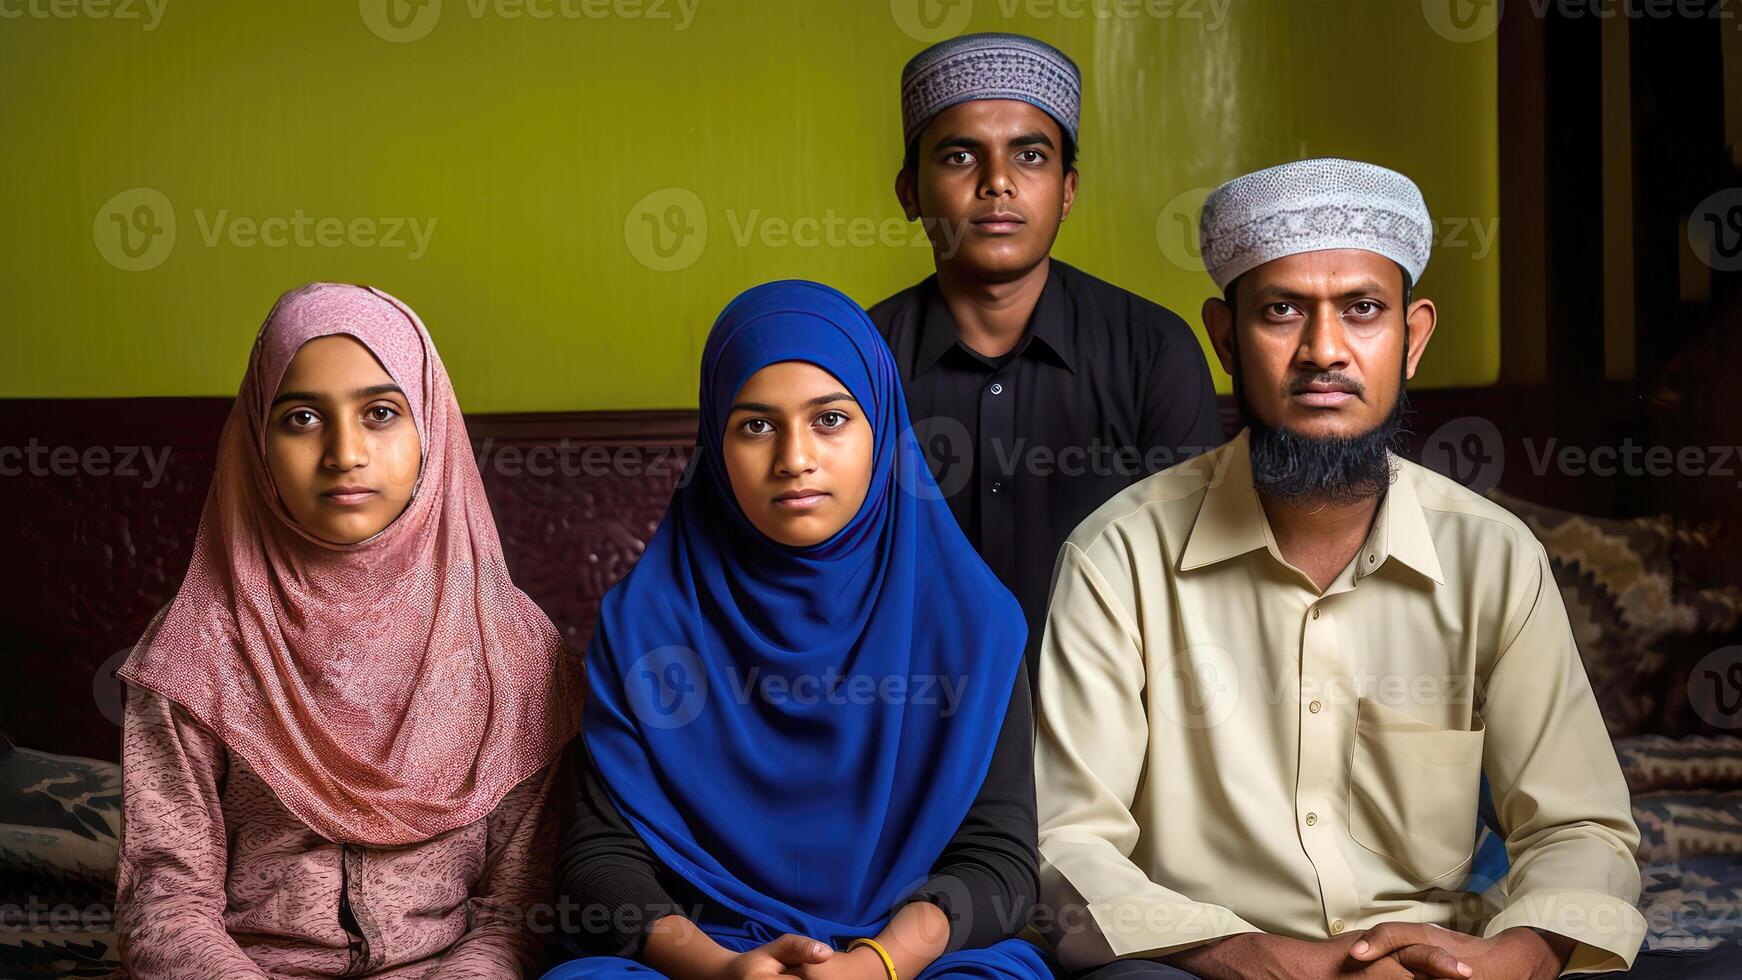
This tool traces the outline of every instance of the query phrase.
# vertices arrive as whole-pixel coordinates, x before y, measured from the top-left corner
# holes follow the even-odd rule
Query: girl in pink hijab
[[[510,580],[458,405],[427,331],[406,305],[370,287],[319,282],[282,296],[263,326],[226,425],[187,576],[173,602],[152,622],[125,664],[124,820],[119,867],[118,924],[123,962],[134,977],[517,977],[536,967],[541,943],[527,916],[549,893],[548,867],[555,831],[545,804],[581,712],[577,665],[550,621]]]

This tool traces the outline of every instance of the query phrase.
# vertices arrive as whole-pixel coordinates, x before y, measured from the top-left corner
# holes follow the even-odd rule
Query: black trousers
[[[1624,973],[1584,974],[1580,976],[1637,980],[1742,980],[1742,946],[1721,946],[1714,949],[1697,952],[1643,952],[1639,954],[1632,969]],[[1194,974],[1150,960],[1130,959],[1117,961],[1080,973],[1076,980],[1197,980]]]

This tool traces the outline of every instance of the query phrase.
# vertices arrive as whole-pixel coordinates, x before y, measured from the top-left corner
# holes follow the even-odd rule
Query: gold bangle
[[[862,946],[870,947],[880,958],[885,968],[889,980],[899,980],[896,968],[891,958],[883,946],[876,939],[866,938],[859,938],[853,940],[849,945],[849,950]]]

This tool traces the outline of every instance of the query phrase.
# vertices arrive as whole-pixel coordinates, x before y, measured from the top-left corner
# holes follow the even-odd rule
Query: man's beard
[[[1259,419],[1246,402],[1237,353],[1233,385],[1238,407],[1250,433],[1250,456],[1254,487],[1262,495],[1291,505],[1314,504],[1342,506],[1383,495],[1393,476],[1389,455],[1401,452],[1405,435],[1409,434],[1407,419],[1409,408],[1401,363],[1396,400],[1386,418],[1368,431],[1348,436],[1313,437],[1301,434],[1282,426],[1271,426]],[[1361,392],[1359,384],[1336,372],[1321,372],[1316,375],[1291,377],[1285,384],[1290,395],[1299,386],[1314,381],[1343,382]]]

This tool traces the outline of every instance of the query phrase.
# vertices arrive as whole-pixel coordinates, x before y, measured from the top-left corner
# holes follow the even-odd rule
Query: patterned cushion
[[[0,739],[0,976],[12,978],[105,976],[118,967],[113,918],[114,880],[121,814],[121,773],[118,764],[17,748]]]
[[[1638,858],[1642,865],[1670,862],[1693,857],[1716,855],[1742,856],[1742,788],[1726,791],[1709,790],[1675,793],[1647,793],[1635,795],[1632,801],[1633,816],[1642,834]]]
[[[1742,857],[1731,855],[1709,855],[1642,867],[1642,891],[1639,907],[1648,924],[1647,950],[1691,950],[1742,942]]]
[[[49,929],[39,932],[6,930],[0,933],[0,974],[12,980],[34,980],[38,978],[107,978],[121,976],[115,935],[112,929],[105,931],[57,931]]]
[[[1692,736],[1679,738],[1661,735],[1645,735],[1615,740],[1615,749],[1631,792],[1637,795],[1665,791],[1683,791],[1707,789],[1742,789],[1742,736]]]
[[[103,883],[113,878],[121,817],[121,771],[116,763],[15,748],[8,742],[0,744],[0,872],[61,877],[78,884]]]
[[[1731,585],[1703,588],[1689,582],[1679,570],[1692,563],[1687,558],[1712,548],[1718,529],[1690,526],[1664,516],[1617,520],[1588,517],[1534,504],[1494,491],[1491,498],[1524,521],[1543,544],[1564,599],[1576,641],[1606,721],[1614,737],[1658,730],[1666,718],[1688,713],[1686,686],[1677,672],[1688,648],[1685,637],[1716,637],[1742,626],[1742,587]],[[1719,642],[1693,644],[1694,649],[1709,650]]]

